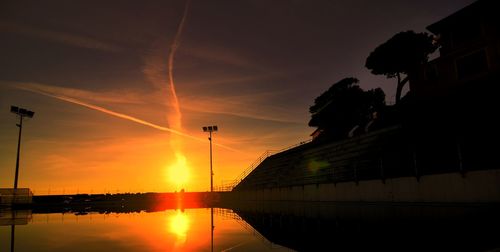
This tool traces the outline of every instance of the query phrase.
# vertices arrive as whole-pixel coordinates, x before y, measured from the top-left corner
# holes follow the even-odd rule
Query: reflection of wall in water
[[[32,214],[31,210],[17,210],[4,209],[0,210],[0,226],[21,225],[27,225],[29,221],[30,222],[32,218]]]
[[[234,206],[234,211],[259,232],[272,242],[300,251],[332,251],[354,251],[368,249],[372,251],[380,249],[384,251],[483,251],[499,247],[500,243],[498,239],[500,232],[496,227],[500,222],[497,213],[499,209],[493,209],[489,207],[463,207],[455,205],[441,206],[422,206],[407,204],[389,204],[385,205],[367,204],[354,204],[294,202],[254,202],[250,204]]]

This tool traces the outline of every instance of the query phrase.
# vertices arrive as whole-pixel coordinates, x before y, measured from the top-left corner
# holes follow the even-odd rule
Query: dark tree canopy
[[[354,92],[358,91],[358,89],[362,91],[357,84],[359,81],[358,79],[351,77],[349,78],[345,78],[334,84],[330,88],[315,99],[314,104],[309,108],[310,113],[314,114],[320,112],[323,108],[334,100],[339,99],[350,89],[350,92]]]
[[[408,78],[402,80],[400,74],[408,74],[420,64],[427,62],[429,54],[435,51],[438,47],[433,42],[433,37],[426,33],[416,33],[413,31],[407,31],[398,33],[384,43],[378,46],[368,57],[365,65],[373,74],[378,75],[382,74],[385,75],[389,78],[398,77],[398,83],[396,95],[396,104],[400,99],[402,89]]]
[[[325,131],[329,135],[339,139],[342,136],[346,136],[348,131],[353,127],[367,122],[372,112],[379,109],[385,105],[385,94],[380,88],[364,91],[357,85],[358,81],[356,78],[345,78],[331,86],[328,90],[316,98],[314,104],[310,107],[311,119],[308,126],[316,127]]]

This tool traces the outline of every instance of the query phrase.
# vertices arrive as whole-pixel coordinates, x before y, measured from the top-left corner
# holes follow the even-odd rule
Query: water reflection
[[[213,217],[214,213],[213,208],[210,208],[211,214],[211,228],[210,226],[211,230],[211,252],[213,252],[214,244],[214,236],[213,238],[215,226],[214,225],[214,219]]]
[[[189,230],[190,221],[188,216],[184,211],[180,210],[176,210],[176,214],[171,216],[170,215],[169,224],[169,229],[171,233],[175,234],[177,238],[176,243],[180,243],[181,244],[185,243],[188,230]]]
[[[19,225],[27,225],[28,223],[31,219],[32,215],[32,211],[30,210],[20,210],[12,211],[9,209],[0,209],[0,226]]]
[[[259,202],[252,202],[248,204],[230,205],[232,209],[226,208],[169,209],[158,211],[119,212],[105,211],[105,213],[86,212],[68,213],[41,213],[2,211],[0,215],[0,251],[89,251],[287,251],[291,250],[304,251],[322,251],[326,248],[337,251],[379,250],[388,251],[487,251],[500,248],[500,219],[498,206],[484,205],[467,206],[443,205],[388,205],[335,203]]]
[[[289,202],[253,202],[249,204],[233,206],[234,210],[243,220],[254,228],[273,244],[278,244],[299,251],[322,251],[326,248],[337,251],[364,251],[368,250],[401,251],[500,251],[500,231],[498,227],[500,223],[500,205],[437,205],[385,204],[319,203],[309,202],[305,203]]]
[[[109,212],[102,214],[93,212],[61,213],[35,213],[21,222],[26,225],[19,225],[12,229],[10,225],[6,226],[0,226],[0,251],[58,251],[192,251],[267,251],[271,248],[256,235],[254,230],[249,230],[240,224],[241,220],[236,220],[236,214],[230,210],[214,208],[201,208],[195,209],[176,210],[172,209],[153,212],[146,211],[123,213]],[[13,224],[12,218],[6,218],[8,211],[4,214],[3,224]],[[11,236],[15,241],[10,248]],[[14,221],[21,224],[20,220]],[[287,250],[278,246],[281,250]]]
[[[0,209],[0,226],[10,226],[10,251],[13,252],[15,251],[15,226],[18,225],[27,225],[29,220],[31,219],[31,211],[29,210],[19,210],[13,211],[4,209]]]

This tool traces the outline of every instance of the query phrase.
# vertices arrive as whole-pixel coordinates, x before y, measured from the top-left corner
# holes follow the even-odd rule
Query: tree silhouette
[[[365,65],[373,74],[378,75],[382,74],[389,78],[397,77],[396,104],[400,101],[402,89],[408,80],[408,75],[420,64],[427,62],[429,54],[435,51],[438,47],[433,42],[433,37],[426,33],[416,33],[413,31],[406,31],[398,33],[384,43],[378,46],[368,57]],[[405,78],[401,80],[401,74],[406,74]]]
[[[310,108],[311,118],[308,126],[317,127],[325,132],[321,134],[327,135],[330,138],[339,139],[347,135],[347,132],[355,126],[365,124],[369,119],[372,112],[378,110],[385,105],[385,94],[380,88],[364,91],[357,85],[359,79],[352,78],[345,78],[334,84],[330,88],[315,99],[314,104]]]

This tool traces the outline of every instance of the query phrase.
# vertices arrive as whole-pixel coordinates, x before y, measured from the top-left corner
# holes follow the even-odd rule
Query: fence
[[[219,192],[232,191],[235,187],[239,183],[244,179],[256,168],[265,160],[269,157],[275,154],[284,152],[291,149],[304,145],[311,142],[313,140],[311,139],[307,139],[309,140],[302,141],[298,143],[284,148],[279,150],[267,150],[252,163],[234,180],[227,183],[223,183],[219,185],[214,187],[214,190]]]

